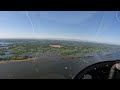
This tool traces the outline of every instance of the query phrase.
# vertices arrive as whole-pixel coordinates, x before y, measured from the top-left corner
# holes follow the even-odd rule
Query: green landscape
[[[104,51],[108,50],[119,49],[118,47],[114,47],[109,45],[105,45],[97,43],[82,42],[72,41],[64,41],[60,40],[62,41],[52,40],[44,40],[40,41],[34,40],[29,40],[25,41],[21,40],[18,40],[10,42],[10,44],[6,44],[8,45],[4,46],[8,48],[0,48],[0,55],[5,55],[5,52],[9,52],[11,55],[5,58],[1,59],[2,60],[8,60],[6,61],[15,60],[23,60],[27,59],[34,58],[34,56],[37,52],[46,54],[47,52],[52,53],[56,53],[63,59],[79,59],[90,58],[94,56],[88,56],[90,55],[86,56],[85,54],[89,53],[93,52],[92,53]],[[108,54],[108,56],[111,56],[111,54]]]

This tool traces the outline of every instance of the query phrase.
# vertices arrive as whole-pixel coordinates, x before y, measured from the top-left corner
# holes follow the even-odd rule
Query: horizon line
[[[99,43],[103,44],[116,45],[120,45],[120,44],[118,44],[107,42],[94,41],[88,40],[75,39],[62,38],[0,38],[1,39],[28,39],[41,40],[41,39],[46,40],[61,40],[72,41],[76,41],[81,42],[79,41],[84,42]]]

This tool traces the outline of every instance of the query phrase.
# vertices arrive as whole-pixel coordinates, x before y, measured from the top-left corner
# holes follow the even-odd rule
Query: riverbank
[[[17,62],[25,62],[35,60],[32,58],[28,59],[20,60],[14,60],[4,61],[0,61],[0,64],[10,63]]]

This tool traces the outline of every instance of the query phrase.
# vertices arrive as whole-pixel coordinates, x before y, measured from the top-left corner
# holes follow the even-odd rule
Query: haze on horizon
[[[120,45],[120,39],[119,41],[120,35],[120,13],[117,11],[0,11],[0,38],[22,38],[45,39],[60,39],[77,40],[90,41],[106,43],[116,44]]]

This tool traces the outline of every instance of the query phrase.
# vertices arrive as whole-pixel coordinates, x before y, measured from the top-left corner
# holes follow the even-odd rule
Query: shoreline
[[[32,58],[30,59],[19,60],[15,60],[5,61],[0,61],[0,64],[10,63],[17,62],[23,62],[32,61],[34,59]]]

